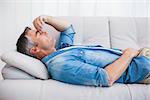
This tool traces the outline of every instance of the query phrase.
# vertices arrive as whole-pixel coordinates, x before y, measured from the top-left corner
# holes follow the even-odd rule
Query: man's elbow
[[[111,87],[114,83],[114,81],[110,80],[109,81],[108,87]]]
[[[112,86],[116,80],[116,79],[115,75],[111,73],[111,72],[106,69],[105,68],[107,75],[108,79],[107,77],[108,81],[108,86]]]
[[[112,86],[114,84],[115,80],[112,76],[111,78],[109,74],[108,75],[109,79],[108,77],[108,87]]]
[[[106,84],[100,85],[103,87],[110,87],[115,83],[113,82],[108,80],[108,83]]]
[[[106,79],[105,77],[106,81],[102,84],[104,85],[101,86],[110,87],[114,84],[115,81],[111,78],[110,78],[108,75]]]

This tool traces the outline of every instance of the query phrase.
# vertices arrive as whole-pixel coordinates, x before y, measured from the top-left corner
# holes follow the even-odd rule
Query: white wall
[[[42,14],[50,15],[55,16],[121,16],[136,17],[134,16],[142,17],[146,17],[150,16],[150,13],[147,11],[150,11],[150,0],[0,0],[0,55],[4,52],[8,51],[12,49],[15,49],[15,44],[17,39],[21,33],[24,29],[25,26],[30,25],[31,25],[34,18]],[[0,70],[4,64],[4,63],[0,61]]]

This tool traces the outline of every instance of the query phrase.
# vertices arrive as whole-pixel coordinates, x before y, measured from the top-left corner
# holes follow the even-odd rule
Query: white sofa
[[[56,81],[51,79],[45,80],[37,79],[33,76],[27,72],[18,69],[13,67],[10,65],[6,64],[2,71],[2,74],[4,78],[5,79],[0,81],[0,100],[150,100],[150,85],[142,84],[122,84],[116,83],[111,87],[99,87],[81,86],[68,84]],[[137,17],[133,18],[107,17],[62,17],[60,18],[66,19],[72,23],[76,32],[75,39],[75,44],[85,44],[83,45],[99,44],[105,47],[114,48],[124,49],[128,47],[136,48],[138,49],[144,47],[150,47],[150,18],[143,18]],[[26,76],[20,74],[21,71],[27,74]]]

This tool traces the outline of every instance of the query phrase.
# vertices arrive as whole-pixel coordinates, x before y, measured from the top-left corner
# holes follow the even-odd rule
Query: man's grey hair
[[[29,30],[32,30],[28,27],[26,27],[24,31],[20,36],[17,41],[16,45],[17,47],[17,51],[21,53],[25,54],[32,57],[37,58],[35,55],[30,53],[30,49],[36,45],[34,41],[30,40],[32,39],[26,35]]]

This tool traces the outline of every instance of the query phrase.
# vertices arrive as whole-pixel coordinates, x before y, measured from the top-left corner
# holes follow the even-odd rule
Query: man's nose
[[[47,35],[49,33],[45,32],[40,32],[44,35]]]
[[[39,31],[41,34],[45,35],[49,34],[47,32]]]
[[[49,34],[47,33],[49,32],[44,32],[45,35]]]

